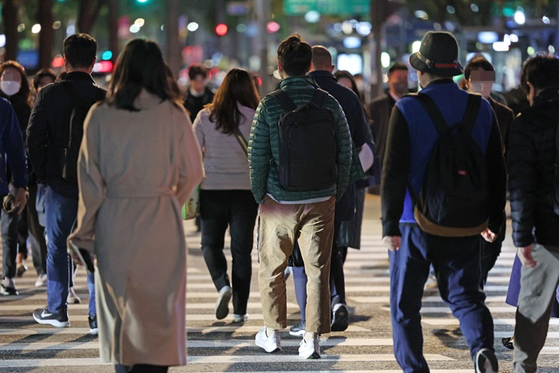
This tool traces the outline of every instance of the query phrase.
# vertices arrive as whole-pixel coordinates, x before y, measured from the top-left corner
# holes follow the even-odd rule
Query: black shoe
[[[5,277],[1,282],[0,293],[2,295],[8,296],[19,295],[19,293],[15,287],[15,285],[13,279]]]
[[[98,333],[98,329],[96,315],[88,315],[88,321],[90,329],[90,334],[93,335],[97,335]]]
[[[486,348],[483,348],[476,353],[474,361],[476,373],[498,373],[498,362],[496,357],[494,351]]]
[[[290,328],[289,333],[289,334],[293,336],[297,336],[301,337],[304,336],[305,332],[305,322],[301,321],[300,323]]]
[[[219,292],[218,299],[216,303],[215,312],[216,318],[219,320],[224,319],[229,313],[229,302],[231,298],[232,294],[232,290],[230,286],[224,286]]]
[[[345,331],[348,327],[348,310],[346,304],[339,303],[334,306],[332,320],[331,331]]]
[[[37,323],[42,324],[46,324],[51,325],[55,327],[66,327],[70,325],[68,320],[68,316],[66,312],[60,313],[51,313],[47,308],[42,309],[38,309],[33,312],[33,317]]]
[[[501,340],[504,347],[511,350],[514,350],[513,337],[504,337],[506,338],[502,338]]]

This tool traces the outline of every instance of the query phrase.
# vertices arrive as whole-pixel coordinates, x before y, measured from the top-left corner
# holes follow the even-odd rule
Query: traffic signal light
[[[228,27],[226,24],[222,23],[221,23],[217,25],[216,24],[215,31],[218,36],[222,36],[226,35],[228,31]]]

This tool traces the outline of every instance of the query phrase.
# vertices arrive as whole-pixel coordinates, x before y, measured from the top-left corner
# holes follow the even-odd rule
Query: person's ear
[[[533,104],[535,96],[536,90],[533,84],[529,82],[527,82],[528,89],[527,98],[531,106]]]

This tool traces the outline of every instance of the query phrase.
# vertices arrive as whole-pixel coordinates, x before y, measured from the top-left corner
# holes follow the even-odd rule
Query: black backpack
[[[285,111],[279,118],[280,153],[279,178],[280,183],[283,188],[290,191],[305,191],[323,189],[336,184],[338,175],[337,160],[337,136],[336,123],[332,112],[323,106],[323,102],[328,96],[327,92],[317,88],[314,93],[311,101],[297,107],[286,92],[279,89],[269,94],[280,102]]]
[[[62,178],[67,182],[73,185],[78,185],[77,174],[77,164],[79,152],[83,135],[83,124],[89,110],[94,103],[105,98],[105,91],[99,88],[94,99],[85,100],[82,96],[70,81],[61,81],[60,83],[65,89],[71,100],[71,104],[66,114],[63,135],[61,163]]]
[[[478,143],[472,138],[471,134],[478,114],[481,101],[481,95],[469,95],[466,110],[462,121],[449,127],[446,123],[440,111],[435,103],[427,94],[421,94],[416,95],[439,132],[439,137],[432,150],[427,167],[424,181],[418,196],[414,196],[411,187],[409,189],[415,204],[414,215],[421,229],[426,232],[437,236],[454,237],[472,236],[480,233],[487,228],[488,216],[488,188],[485,155]]]

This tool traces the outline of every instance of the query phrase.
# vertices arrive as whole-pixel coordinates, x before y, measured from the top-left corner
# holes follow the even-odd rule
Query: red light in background
[[[226,24],[220,23],[215,27],[215,31],[218,36],[222,36],[226,35],[228,31],[228,27]]]
[[[64,66],[64,58],[62,57],[55,57],[52,62],[52,67],[56,68],[60,68],[60,67]]]
[[[94,65],[94,69],[93,70],[94,72],[103,73],[107,73],[112,71],[113,67],[113,63],[110,61],[100,61]]]

